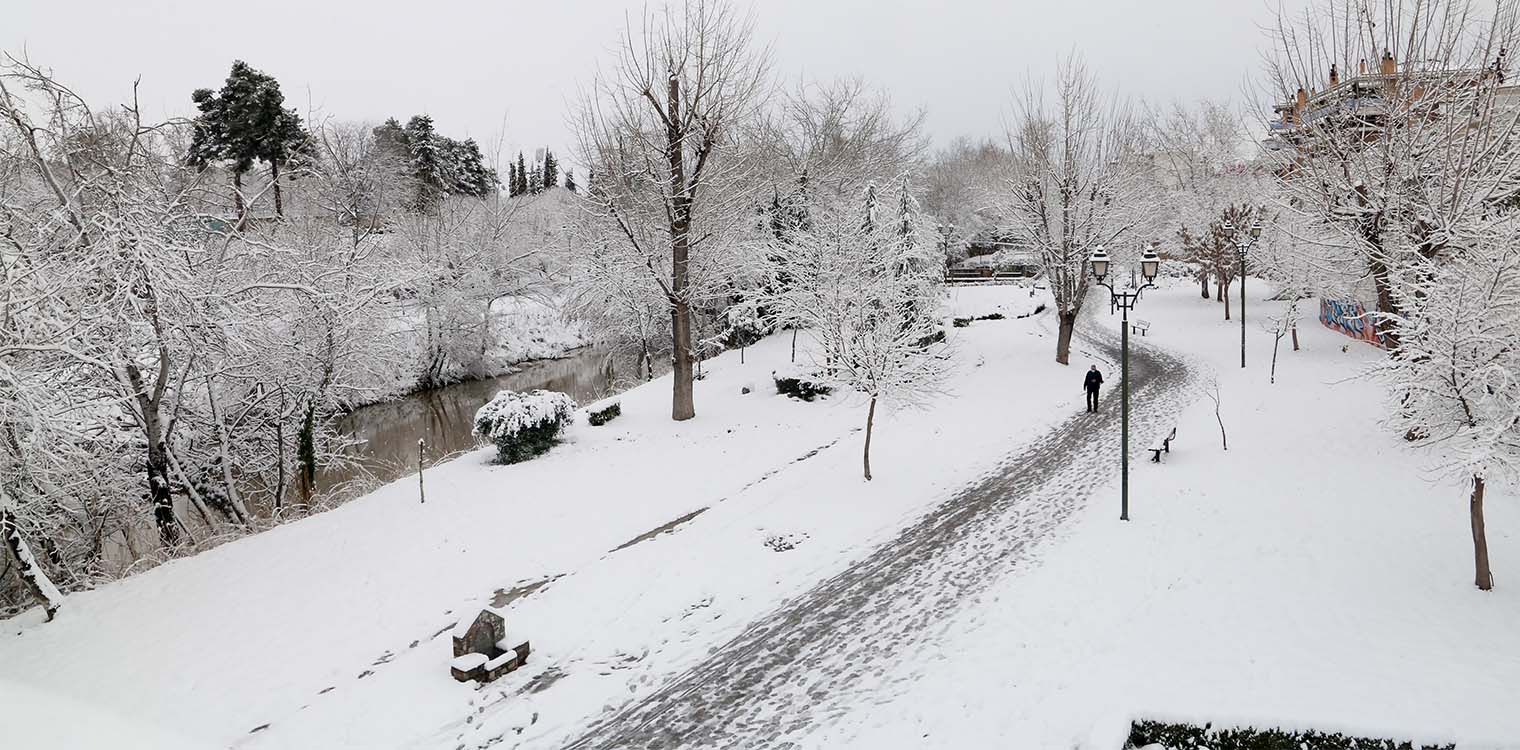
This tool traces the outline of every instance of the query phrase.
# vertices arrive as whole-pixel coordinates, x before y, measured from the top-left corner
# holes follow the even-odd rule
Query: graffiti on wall
[[[1382,347],[1383,343],[1371,317],[1362,303],[1354,300],[1339,300],[1321,299],[1320,320],[1325,326],[1351,337]]]

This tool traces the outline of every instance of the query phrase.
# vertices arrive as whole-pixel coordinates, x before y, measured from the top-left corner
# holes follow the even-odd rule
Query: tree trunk
[[[222,415],[218,409],[211,380],[207,377],[207,398],[211,416],[216,426],[216,435],[218,443],[218,458],[227,499],[236,521],[245,526],[252,526],[252,518],[242,500],[233,475],[232,459],[229,447],[230,441]]]
[[[863,456],[864,472],[864,478],[869,481],[872,479],[870,464],[870,448],[874,424],[874,415],[876,408],[877,398],[873,396],[870,401],[866,430]]]
[[[310,506],[315,489],[316,456],[315,449],[315,423],[314,404],[308,404],[298,436],[298,482],[303,506]]]
[[[237,214],[236,226],[239,230],[243,228],[246,213],[246,209],[242,187],[242,173],[238,171],[233,171],[233,180],[235,213]]]
[[[684,150],[687,132],[683,131],[685,116],[681,111],[680,79],[672,73],[668,82],[666,118],[667,125],[665,146],[671,202],[670,226],[672,271],[670,292],[672,308],[673,370],[672,420],[681,421],[694,417],[692,354],[692,315],[688,298],[690,238],[692,203],[690,187],[686,184]]]
[[[0,538],[17,564],[17,570],[26,587],[44,608],[47,620],[52,621],[62,602],[62,596],[38,563],[22,535],[13,513],[8,509],[0,508]]]
[[[168,456],[170,467],[179,478],[184,487],[192,505],[209,529],[215,530],[216,526],[215,522],[204,499],[189,478],[183,467],[173,453],[169,451]]]
[[[150,499],[155,521],[162,545],[166,547],[174,547],[179,541],[180,530],[173,503],[169,478],[167,452],[163,443],[156,438],[149,444],[146,471]]]
[[[1070,348],[1077,312],[1062,312],[1058,314],[1059,328],[1056,355],[1056,360],[1059,364],[1068,365]]]
[[[1216,301],[1222,302],[1226,300],[1226,294],[1228,283],[1228,279],[1221,275],[1217,277],[1216,286]]]
[[[276,213],[278,217],[283,218],[283,206],[282,193],[280,183],[280,166],[278,160],[271,162],[271,180]]]
[[[686,420],[694,417],[693,383],[694,382],[693,359],[691,352],[691,315],[689,306],[684,302],[679,302],[672,307],[673,338],[674,350],[672,355],[673,363],[672,419],[678,421]]]
[[[1278,333],[1274,339],[1274,345],[1269,377],[1269,384],[1275,384],[1275,368],[1282,334]]]
[[[1295,352],[1300,350],[1300,346],[1297,327],[1296,324],[1291,329],[1291,333],[1293,349]]]
[[[796,349],[797,335],[798,331],[794,328],[792,331],[791,344],[791,362],[795,364],[796,356]]]
[[[1206,300],[1210,297],[1209,280],[1209,275],[1206,269],[1199,273],[1198,277],[1201,287],[1201,293],[1202,299]]]
[[[1372,323],[1385,347],[1391,350],[1397,347],[1397,333],[1386,322],[1390,316],[1398,315],[1398,308],[1393,296],[1389,270],[1383,261],[1375,259],[1369,262],[1369,271],[1375,285],[1379,316],[1373,316]]]
[[[1470,516],[1475,558],[1475,585],[1481,590],[1487,591],[1492,589],[1493,584],[1484,525],[1483,502],[1485,491],[1485,479],[1475,475],[1473,479],[1473,486],[1470,504]]]
[[[1224,304],[1224,319],[1228,321],[1231,319],[1231,307],[1230,296],[1226,291],[1222,296],[1222,300]],[[1220,289],[1224,289],[1226,285],[1222,285]]]

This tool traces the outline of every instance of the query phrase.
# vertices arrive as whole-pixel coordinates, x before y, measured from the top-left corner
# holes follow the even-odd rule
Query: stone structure
[[[460,682],[475,680],[484,683],[492,681],[520,667],[526,662],[530,652],[530,644],[526,639],[516,643],[507,633],[504,614],[501,610],[489,607],[482,610],[476,618],[466,626],[463,622],[455,628],[453,635],[453,648],[454,658],[451,664],[451,675]]]

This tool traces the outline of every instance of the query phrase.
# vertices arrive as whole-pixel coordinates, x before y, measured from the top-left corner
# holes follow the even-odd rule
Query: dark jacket
[[[1103,382],[1103,379],[1100,372],[1089,370],[1086,374],[1084,382],[1084,388],[1088,391],[1097,391]]]

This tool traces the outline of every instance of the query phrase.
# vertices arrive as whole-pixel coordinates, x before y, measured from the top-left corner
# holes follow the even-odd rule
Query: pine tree
[[[527,171],[523,154],[520,150],[517,161],[517,192],[519,196],[528,193],[528,182]]]
[[[567,169],[565,173],[564,185],[565,189],[571,193],[575,193],[577,189],[573,174],[573,169]]]
[[[515,163],[509,161],[508,190],[509,197],[515,197],[519,194],[517,190],[517,175]]]
[[[201,113],[196,119],[188,155],[191,164],[204,169],[213,162],[227,161],[233,176],[235,206],[241,220],[245,210],[242,194],[242,176],[260,160],[270,165],[276,214],[283,217],[283,199],[279,180],[281,167],[313,157],[310,138],[295,110],[284,107],[283,95],[276,80],[240,60],[234,62],[222,89],[218,93],[206,88],[194,91],[191,98]]]

